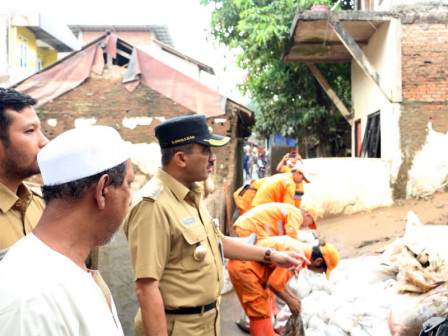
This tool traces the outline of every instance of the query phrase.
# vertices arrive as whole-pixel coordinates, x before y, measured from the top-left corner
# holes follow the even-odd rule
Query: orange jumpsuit
[[[239,237],[246,237],[253,233],[257,234],[258,239],[273,236],[287,235],[297,240],[297,230],[299,230],[303,222],[303,218],[301,210],[289,204],[281,203],[265,203],[267,204],[262,204],[250,210],[243,215],[239,217],[233,226]]]
[[[289,172],[289,173],[276,174],[267,178],[258,190],[252,202],[252,207],[255,207],[261,204],[275,202],[285,203],[294,205],[298,208],[300,208],[304,188],[302,181],[296,185],[293,177],[293,173]]]
[[[241,215],[248,211],[252,206],[252,202],[258,190],[264,182],[267,177],[260,179],[251,181],[250,185],[245,185],[239,188],[233,193],[233,197],[236,205],[239,210]]]
[[[242,306],[248,317],[252,320],[270,318],[271,314],[270,296],[270,292],[267,286],[268,281],[277,291],[282,292],[285,288],[293,273],[286,269],[270,265],[252,261],[247,261],[229,260],[227,266],[232,283]],[[304,244],[286,236],[277,236],[258,240],[256,244],[258,246],[273,248],[278,251],[287,251],[291,250],[301,253],[302,251],[309,260],[311,258],[312,248],[312,244]]]

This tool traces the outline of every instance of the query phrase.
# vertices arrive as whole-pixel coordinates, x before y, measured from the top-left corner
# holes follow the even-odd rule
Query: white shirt
[[[90,272],[86,272],[67,257],[53,250],[31,233],[17,242],[14,246],[10,248],[4,259],[0,263],[0,336],[66,335],[93,336],[122,336],[123,332],[112,297],[110,295],[110,307],[105,296]],[[105,289],[109,295],[107,285]],[[98,272],[95,277],[100,277]]]

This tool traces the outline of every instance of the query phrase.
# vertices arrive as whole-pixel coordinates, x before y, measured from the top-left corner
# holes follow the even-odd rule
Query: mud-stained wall
[[[440,141],[437,136],[429,137],[429,124],[433,133],[444,135],[448,130],[448,6],[434,8],[426,6],[424,11],[411,8],[400,9],[398,23],[393,20],[388,25],[384,24],[373,34],[363,51],[387,86],[395,90],[396,84],[400,84],[402,98],[390,103],[381,93],[376,86],[360,69],[353,61],[352,66],[352,93],[356,119],[361,120],[363,131],[369,114],[380,111],[381,121],[381,158],[390,162],[390,178],[394,199],[414,197],[433,191],[445,182],[448,174],[448,168],[439,159],[441,151],[437,152],[437,143],[431,145],[430,141]],[[416,158],[426,158],[427,174],[422,173],[422,169],[416,166]]]
[[[403,18],[402,33],[402,57],[403,99],[399,121],[400,143],[403,161],[394,185],[394,198],[405,198],[418,196],[424,193],[432,192],[445,181],[448,170],[445,164],[436,164],[444,153],[433,150],[437,145],[428,142],[439,141],[437,137],[429,137],[429,124],[433,131],[442,135],[448,131],[448,27],[445,20],[446,10],[421,17],[418,13],[410,14]],[[426,170],[429,174],[422,174],[420,169],[416,168],[416,157],[426,157]],[[436,181],[433,176],[438,176]]]
[[[306,175],[310,179],[310,183],[304,183],[304,190],[305,194],[302,205],[306,205],[313,206],[316,210],[318,217],[324,217],[330,215],[350,214],[358,212],[371,210],[380,207],[392,205],[392,190],[390,187],[390,162],[382,159],[356,158],[319,158],[317,159],[308,159],[304,160],[305,166],[310,173]]]
[[[399,120],[399,127],[401,135],[400,145],[402,156],[402,163],[400,167],[395,181],[392,185],[393,189],[393,195],[394,199],[403,199],[407,198],[406,190],[409,179],[408,173],[411,168],[415,156],[418,151],[420,151],[425,143],[428,132],[427,125],[427,119],[424,113],[421,112],[421,103],[403,103],[401,116]]]

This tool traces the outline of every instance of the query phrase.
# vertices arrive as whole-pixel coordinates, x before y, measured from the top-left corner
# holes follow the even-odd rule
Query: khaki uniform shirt
[[[38,222],[44,209],[44,203],[42,199],[38,194],[31,190],[22,183],[18,188],[17,195],[12,192],[9,188],[0,183],[0,261],[8,249],[10,247],[21,238],[30,233]]]
[[[199,185],[194,184],[191,190],[187,188],[170,175],[159,169],[155,177],[150,181],[151,185],[145,198],[134,206],[124,224],[124,229],[130,245],[130,251],[135,278],[152,278],[158,280],[165,308],[171,310],[181,307],[195,307],[209,304],[218,298],[222,288],[223,278],[222,249],[219,242],[221,234],[202,202]],[[198,245],[204,246],[207,251],[204,261],[195,261],[193,254]]]

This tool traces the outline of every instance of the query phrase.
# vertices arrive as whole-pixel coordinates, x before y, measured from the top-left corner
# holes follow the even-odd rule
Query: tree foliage
[[[239,87],[243,94],[249,93],[256,110],[256,121],[255,130],[266,136],[277,132],[301,140],[307,137],[314,137],[321,143],[327,143],[336,133],[342,117],[305,64],[282,63],[282,55],[289,40],[290,28],[298,8],[307,10],[316,0],[245,0],[200,0],[203,5],[214,4],[210,26],[210,35],[217,41],[238,52],[237,65],[246,72],[246,77]],[[318,67],[329,83],[346,105],[350,107],[350,64],[322,64]],[[349,7],[347,0],[342,2],[342,6]],[[319,0],[333,3],[338,1],[331,0]]]

